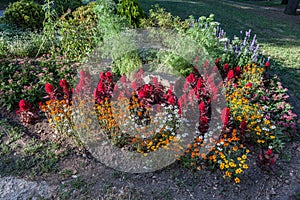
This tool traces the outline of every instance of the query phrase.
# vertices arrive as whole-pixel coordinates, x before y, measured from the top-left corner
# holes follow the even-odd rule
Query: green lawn
[[[292,16],[284,15],[283,12],[284,6],[280,6],[280,1],[275,0],[274,2],[270,3],[264,1],[260,2],[241,0],[237,1],[252,4],[248,6],[225,1],[209,0],[155,0],[139,0],[140,3],[145,10],[149,10],[153,4],[158,4],[174,15],[178,15],[182,18],[188,18],[189,14],[196,17],[203,16],[207,16],[211,13],[215,14],[215,20],[221,23],[222,28],[226,31],[228,36],[232,37],[235,35],[239,36],[241,30],[245,31],[251,29],[252,29],[252,33],[257,34],[258,41],[261,45],[261,49],[274,60],[279,63],[278,65],[273,71],[282,77],[284,85],[289,87],[289,88],[300,100],[300,20],[300,16]],[[263,6],[257,7],[258,4],[271,6],[282,7],[282,12],[278,11],[266,10]]]

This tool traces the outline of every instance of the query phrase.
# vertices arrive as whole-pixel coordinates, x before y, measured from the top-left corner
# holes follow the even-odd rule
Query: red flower
[[[42,102],[38,102],[39,107],[42,108],[43,107],[43,103]]]
[[[267,155],[271,155],[273,153],[272,150],[273,149],[268,149],[266,152]]]
[[[138,92],[138,96],[139,98],[143,98],[146,97],[147,94],[146,93],[144,90],[139,90]]]
[[[221,116],[224,126],[226,126],[227,125],[229,120],[230,110],[227,106],[226,109],[225,107],[222,111],[222,118]]]
[[[207,124],[208,122],[208,118],[205,116],[200,116],[200,120],[201,124]]]
[[[250,83],[246,84],[246,87],[252,87],[252,82],[248,82]]]
[[[220,61],[220,58],[218,58],[215,60],[215,64],[218,65]]]
[[[104,72],[101,72],[100,75],[100,79],[103,79],[103,81],[106,77]]]
[[[198,79],[197,83],[197,87],[199,90],[202,86],[202,80],[200,79]]]
[[[275,159],[271,159],[270,161],[270,165],[274,165],[275,163]]]
[[[52,84],[48,83],[46,83],[45,86],[46,93],[50,95],[54,93],[54,88]]]
[[[224,71],[228,71],[229,67],[229,64],[227,63],[225,63],[223,69]]]
[[[104,91],[105,87],[104,88],[104,83],[101,81],[100,80],[97,86],[97,91],[101,92]]]
[[[235,70],[237,74],[240,74],[241,70],[240,66],[237,66]]]
[[[194,83],[196,80],[195,76],[192,72],[190,75],[186,77],[186,81],[190,83]]]
[[[270,66],[270,62],[266,62],[265,65],[266,68],[269,68]]]
[[[64,79],[60,80],[59,83],[60,87],[64,89],[68,88],[68,84],[66,80]]]
[[[234,79],[234,71],[232,70],[230,70],[227,75],[228,80],[232,79],[233,77]]]
[[[106,78],[106,80],[111,81],[112,81],[113,74],[109,71],[108,70],[105,74]]]
[[[240,125],[240,128],[243,133],[247,128],[247,124],[245,120],[244,119]]]
[[[198,107],[199,107],[200,113],[202,114],[206,112],[206,107],[204,102],[201,102]]]
[[[168,99],[168,103],[172,105],[174,105],[176,101],[175,100],[174,96],[170,96]]]
[[[25,111],[29,109],[30,109],[31,105],[29,104],[30,103],[24,100],[22,98],[19,102],[19,111]]]

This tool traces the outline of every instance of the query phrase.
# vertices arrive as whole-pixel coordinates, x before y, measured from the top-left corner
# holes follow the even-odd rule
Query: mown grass
[[[282,8],[283,7],[284,9],[285,5],[281,5],[281,0],[272,0],[268,1],[264,0],[260,1],[261,0],[233,0],[231,1],[245,3],[250,3],[254,5],[264,6],[273,7],[278,7]]]
[[[235,35],[240,36],[240,32],[241,30],[245,31],[251,29],[253,34],[256,34],[258,41],[261,45],[261,49],[264,50],[266,55],[271,57],[276,66],[273,65],[272,72],[278,74],[281,78],[284,86],[288,87],[295,96],[300,100],[300,20],[300,16],[292,16],[284,15],[283,12],[264,9],[264,6],[277,6],[281,2],[276,0],[272,3],[241,0],[237,0],[250,4],[248,5],[235,4],[229,1],[205,0],[151,0],[139,0],[140,4],[147,12],[154,4],[158,4],[174,15],[180,16],[182,19],[187,18],[191,15],[197,18],[200,16],[207,16],[212,13],[215,14],[215,20],[221,23],[222,28],[226,31],[228,36],[232,37]]]

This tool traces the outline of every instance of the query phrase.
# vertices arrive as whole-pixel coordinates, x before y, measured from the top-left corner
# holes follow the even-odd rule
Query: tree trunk
[[[284,13],[290,15],[296,15],[296,10],[297,12],[298,5],[300,1],[300,0],[288,0],[288,3],[285,9]]]
[[[281,5],[287,5],[288,4],[288,0],[282,0]]]

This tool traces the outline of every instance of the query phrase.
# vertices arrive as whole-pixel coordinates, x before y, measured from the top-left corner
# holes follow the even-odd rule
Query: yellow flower
[[[230,177],[231,177],[232,173],[228,171],[226,171],[225,176]]]
[[[248,169],[248,165],[247,164],[243,164],[243,166],[241,166],[245,169]]]
[[[237,182],[237,184],[240,183],[240,180],[237,176],[234,180],[236,184]]]
[[[220,169],[223,170],[225,166],[225,164],[223,163],[220,164]]]
[[[242,154],[242,159],[246,160],[247,158],[248,157],[244,154],[243,156]]]
[[[270,139],[275,139],[275,136],[270,136]]]
[[[236,174],[240,174],[244,171],[240,168],[239,168],[235,170],[235,171]]]

